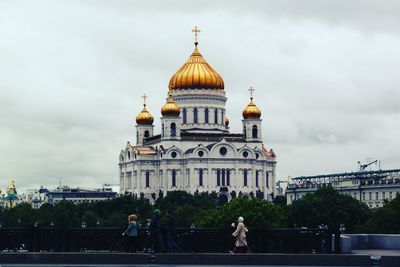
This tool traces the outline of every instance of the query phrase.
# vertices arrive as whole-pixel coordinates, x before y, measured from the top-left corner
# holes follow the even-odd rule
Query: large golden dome
[[[252,96],[250,99],[251,99],[250,103],[247,106],[243,111],[242,114],[244,119],[259,119],[261,116],[261,110],[254,104]]]
[[[224,90],[224,83],[222,78],[205,60],[200,53],[197,47],[197,42],[195,49],[189,58],[186,62],[171,78],[169,84],[169,90],[196,89],[207,89]]]
[[[144,103],[142,111],[136,116],[136,123],[139,125],[152,125],[154,120],[153,116],[150,114],[146,107],[146,103],[145,105]]]
[[[173,116],[178,117],[180,114],[180,109],[176,103],[175,103],[171,97],[170,95],[166,102],[161,109],[161,114],[164,116]]]

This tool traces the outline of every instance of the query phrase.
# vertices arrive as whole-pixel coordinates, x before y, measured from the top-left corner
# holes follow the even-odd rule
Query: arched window
[[[256,125],[253,125],[252,128],[252,138],[258,138],[258,130]]]
[[[203,169],[200,169],[199,172],[199,186],[203,186]]]
[[[176,170],[172,170],[172,184],[171,182],[172,186],[172,187],[176,187]]]
[[[148,171],[146,171],[145,178],[145,182],[146,188],[150,187],[150,172]]]
[[[176,136],[176,124],[175,123],[171,123],[171,136],[174,137]]]
[[[255,181],[256,187],[259,187],[259,173],[257,170],[255,173]]]
[[[248,176],[248,171],[247,170],[243,170],[243,186],[247,186],[248,184],[248,178],[247,180]]]
[[[187,112],[186,108],[183,108],[182,113],[183,120],[183,124],[186,124],[187,122]]]
[[[205,123],[209,123],[209,109],[207,108],[206,107],[204,111],[205,115],[204,113],[205,117]]]
[[[218,168],[217,173],[217,186],[220,186],[220,171]]]
[[[214,118],[214,123],[217,124],[218,124],[218,109],[215,109]]]
[[[224,110],[221,110],[221,122],[224,123]]]
[[[150,136],[149,132],[147,129],[144,133],[144,137],[147,138]]]
[[[229,186],[230,186],[230,170],[227,170],[226,173],[226,185]]]
[[[194,107],[193,112],[194,123],[198,123],[198,110],[199,109],[195,108]]]
[[[243,126],[243,132],[244,138],[247,138],[246,127],[247,126]]]
[[[131,157],[131,154],[129,150],[128,152],[128,159],[132,158]]]
[[[162,137],[164,137],[164,123],[162,123]]]
[[[269,174],[267,170],[266,175],[266,187],[269,188]]]

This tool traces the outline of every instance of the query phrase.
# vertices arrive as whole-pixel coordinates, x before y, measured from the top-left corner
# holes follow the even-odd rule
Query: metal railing
[[[71,252],[106,251],[110,252],[123,251],[126,240],[121,234],[125,229],[113,227],[73,228],[62,229],[51,227],[36,227],[26,228],[20,227],[6,228],[2,227],[0,230],[0,251],[23,251],[38,252],[42,251],[55,252]],[[331,235],[325,229],[296,229],[287,228],[283,229],[250,229],[246,236],[250,247],[254,253],[330,253]],[[176,231],[176,241],[181,249],[180,252],[226,252],[233,248],[234,240],[229,229],[201,228],[178,228]],[[139,242],[142,246],[147,243],[148,233],[147,229],[140,229],[139,234]],[[162,228],[162,236],[165,242],[166,230]]]

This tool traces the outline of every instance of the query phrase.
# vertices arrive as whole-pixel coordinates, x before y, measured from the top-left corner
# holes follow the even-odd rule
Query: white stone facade
[[[164,193],[173,190],[182,190],[192,193],[197,192],[219,192],[223,186],[231,192],[256,195],[257,191],[264,193],[264,198],[270,198],[275,195],[276,159],[274,152],[265,148],[262,142],[260,119],[242,119],[244,133],[231,134],[228,127],[223,124],[222,112],[225,117],[225,110],[223,106],[200,104],[203,100],[198,101],[192,100],[192,106],[186,105],[173,96],[178,106],[186,108],[187,116],[185,124],[181,115],[178,119],[173,117],[162,117],[162,134],[150,137],[143,140],[137,140],[134,146],[129,141],[119,155],[120,185],[121,193],[129,192],[139,195],[143,192],[147,197],[154,193],[158,196],[160,190]],[[209,114],[208,123],[205,122],[205,113],[206,107],[213,115],[217,109],[220,115],[214,120],[216,116]],[[196,106],[198,112],[197,124],[194,120],[193,110]],[[176,124],[176,133],[171,135],[171,122]],[[149,128],[148,124],[144,126],[136,125],[137,131],[141,132],[143,127]],[[258,127],[253,136],[252,126]]]

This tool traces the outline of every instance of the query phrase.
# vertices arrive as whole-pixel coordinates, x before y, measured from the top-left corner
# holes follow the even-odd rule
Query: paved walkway
[[[369,255],[373,258],[378,258],[378,259],[382,256],[400,256],[400,250],[382,250],[377,249],[373,250],[352,250],[352,253],[355,254]]]
[[[267,265],[272,267],[281,266],[288,266],[292,267],[303,266],[333,266],[370,266],[370,255],[365,255],[349,254],[345,255],[325,254],[240,254],[231,255],[226,253],[202,253],[150,254],[112,253],[78,253],[0,253],[0,267],[29,266],[43,267],[56,266],[60,267],[97,266],[107,267],[120,266],[184,266],[189,267],[202,265],[203,266],[255,266]]]
[[[17,264],[3,264],[5,265],[0,264],[0,267],[98,267],[99,265],[53,265],[55,264],[48,265],[44,265],[38,264],[40,265],[30,264],[25,265]],[[102,267],[176,267],[199,267],[199,265],[154,265],[148,264],[150,265],[100,265]],[[268,265],[268,267],[308,267],[304,265],[282,265],[276,266],[272,265]],[[203,267],[221,267],[221,265],[200,265]],[[243,267],[243,265],[224,265],[224,267]],[[311,267],[341,267],[339,266],[314,266],[314,265]],[[253,267],[265,267],[265,265],[250,265]]]

